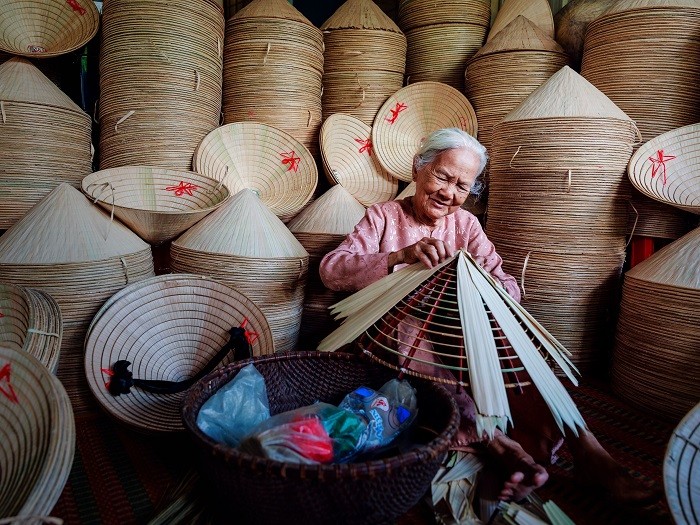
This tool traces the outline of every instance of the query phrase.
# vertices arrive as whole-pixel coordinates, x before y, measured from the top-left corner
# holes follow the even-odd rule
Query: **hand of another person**
[[[414,244],[404,248],[396,252],[392,252],[389,257],[389,266],[392,267],[397,264],[405,263],[410,264],[421,261],[427,268],[432,268],[452,256],[454,252],[452,248],[439,239],[425,237]]]

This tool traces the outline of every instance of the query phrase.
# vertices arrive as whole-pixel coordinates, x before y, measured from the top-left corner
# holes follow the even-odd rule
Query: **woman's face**
[[[464,203],[477,176],[480,165],[480,160],[477,154],[466,148],[457,148],[443,151],[430,163],[417,170],[414,168],[413,179],[416,183],[416,190],[413,200],[414,208],[418,219],[425,224],[433,224],[438,220],[454,212]]]

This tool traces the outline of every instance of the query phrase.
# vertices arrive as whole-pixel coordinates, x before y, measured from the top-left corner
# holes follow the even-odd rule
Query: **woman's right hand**
[[[397,264],[412,264],[419,261],[429,268],[434,267],[453,255],[453,251],[451,247],[438,239],[426,237],[417,242],[396,252],[389,253],[388,268],[392,268]]]

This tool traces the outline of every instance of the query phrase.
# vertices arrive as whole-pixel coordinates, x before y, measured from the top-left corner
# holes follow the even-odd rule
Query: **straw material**
[[[287,228],[264,204],[251,190],[242,190],[213,213],[191,228],[172,243],[171,248],[172,271],[208,275],[244,293],[258,305],[268,319],[277,351],[286,351],[294,348],[298,338],[308,265],[308,253]]]
[[[51,372],[55,374],[57,368],[62,337],[63,327],[61,312],[57,303],[48,293],[38,290],[0,283],[0,346],[15,350],[21,350],[35,357]]]
[[[99,109],[100,135],[100,169],[130,165],[158,166],[181,170],[191,169],[193,151],[203,137],[219,124],[221,108],[224,26],[222,8],[209,0],[176,0],[165,5],[157,0],[111,0],[104,7],[100,59],[100,94]]]
[[[697,380],[700,374],[700,357],[697,352],[700,342],[700,229],[696,229],[667,246],[628,272],[625,277],[612,369],[612,386],[616,393],[633,405],[647,412],[666,418],[678,419],[697,403],[700,396],[700,385]]]
[[[246,188],[253,190],[267,207],[280,217],[288,220],[298,213],[311,198],[316,188],[318,177],[316,164],[311,154],[301,143],[285,132],[262,123],[250,122],[239,122],[217,128],[205,137],[195,151],[193,162],[194,170],[222,182],[235,194]]]
[[[286,0],[253,0],[250,4],[236,13],[233,18],[237,20],[252,19],[261,19],[278,18],[284,20],[294,21],[312,26],[311,22],[307,19]]]
[[[451,23],[458,23],[478,25],[488,29],[491,19],[491,2],[487,0],[446,0],[438,3],[426,0],[401,0],[399,6],[399,26],[405,31],[428,25]]]
[[[365,209],[341,184],[332,187],[307,208],[286,225],[293,234],[302,233],[343,236],[353,231],[354,227],[365,215]],[[314,250],[315,255],[326,255],[320,253],[320,250]],[[308,252],[310,250],[305,246]]]
[[[92,200],[108,212],[114,215],[147,242],[157,244],[173,239],[220,206],[229,196],[229,191],[223,183],[195,172],[188,172],[141,166],[132,166],[94,172],[82,180],[82,190]]]
[[[683,8],[687,7],[692,8],[697,8],[698,6],[696,0],[619,0],[604,14],[612,14],[641,9],[668,8]]]
[[[348,0],[335,11],[333,15],[320,26],[321,31],[344,29],[367,29],[387,31],[398,33],[402,33],[400,29],[382,10],[382,9],[371,0]]]
[[[555,33],[556,40],[563,48],[571,60],[573,68],[579,71],[583,53],[585,32],[589,24],[618,2],[618,0],[573,0],[565,5],[554,15]]]
[[[457,127],[476,137],[477,131],[476,115],[470,103],[459,91],[447,85],[435,82],[420,82],[403,88],[390,97],[379,111],[372,130],[372,143],[376,154],[382,166],[395,177],[407,182],[412,180],[412,172],[413,158],[421,143],[429,133],[441,128]]]
[[[48,515],[58,500],[70,474],[75,448],[75,427],[71,406],[63,386],[37,359],[20,350],[0,346],[0,368],[2,375],[0,386],[0,438],[0,516],[18,516],[17,522],[22,522],[32,517]]]
[[[700,214],[700,171],[697,167],[700,163],[700,124],[694,124],[667,132],[642,145],[633,156],[629,163],[628,173],[634,187],[648,197],[696,214]]]
[[[688,412],[675,429],[668,443],[664,459],[663,473],[664,486],[669,508],[674,519],[677,524],[700,522],[700,511],[697,507],[697,503],[700,499],[700,473],[697,468],[698,456],[700,449],[700,403]]]
[[[118,360],[128,360],[134,378],[154,380],[181,381],[194,376],[208,363],[229,340],[229,329],[241,326],[252,335],[251,357],[274,353],[274,345],[267,320],[258,307],[247,297],[240,292],[211,279],[199,276],[174,274],[154,277],[124,288],[109,300],[96,315],[89,328],[85,343],[85,373],[92,392],[102,407],[119,421],[143,431],[156,432],[170,432],[183,430],[179,407],[186,392],[171,394],[154,394],[133,386],[130,393],[112,396],[104,385],[110,378],[105,372]],[[234,357],[230,352],[221,363],[222,367],[232,361]]]
[[[501,6],[492,25],[487,38],[487,43],[513,20],[521,15],[530,20],[552,38],[554,38],[554,22],[551,8],[548,0],[506,0]]]
[[[94,3],[90,0],[10,0],[3,5],[3,12],[0,18],[0,49],[16,55],[41,58],[50,57],[64,54],[82,47],[97,33],[99,22],[99,13]]]
[[[225,19],[227,20],[240,10],[251,2],[251,0],[225,0],[224,5]]]
[[[321,129],[319,140],[325,174],[331,184],[340,184],[356,199],[365,206],[390,200],[395,196],[398,189],[398,182],[388,171],[383,168],[373,151],[371,127],[351,116],[342,114],[334,114],[325,121]]]

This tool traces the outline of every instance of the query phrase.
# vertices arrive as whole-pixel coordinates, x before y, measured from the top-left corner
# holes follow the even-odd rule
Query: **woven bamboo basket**
[[[90,321],[105,301],[124,286],[153,275],[154,271],[150,246],[120,223],[112,220],[77,190],[63,183],[48,195],[17,223],[0,237],[0,281],[42,290],[50,294],[60,306],[63,319],[63,335],[60,360],[57,375],[66,388],[76,411],[95,407],[88,389],[83,370],[83,340]]]
[[[75,425],[70,403],[63,386],[37,359],[21,350],[7,348],[0,346],[0,366],[3,371],[3,388],[0,392],[0,417],[4,423],[0,426],[0,485],[4,488],[0,493],[0,516],[17,516],[16,522],[22,522],[50,514],[66,483],[71,470],[75,447]]]
[[[408,182],[412,180],[413,158],[421,143],[429,133],[438,129],[450,127],[457,127],[474,136],[477,134],[477,122],[475,113],[469,101],[457,90],[445,84],[434,82],[420,82],[403,88],[395,93],[387,100],[378,113],[372,128],[372,145],[381,165],[397,179]]]
[[[644,142],[673,129],[700,122],[700,93],[697,89],[697,79],[700,74],[700,41],[697,37],[700,27],[700,5],[690,0],[659,1],[655,0],[625,0],[616,3],[605,13],[589,25],[584,45],[581,73],[637,122]],[[687,232],[693,223],[683,211],[651,201],[646,197],[635,194],[634,205],[639,215],[634,233],[638,235],[675,239]],[[653,70],[662,74],[648,74]]]
[[[147,432],[171,432],[183,430],[179,409],[186,391],[169,394],[155,394],[133,386],[130,392],[115,396],[111,395],[105,385],[111,378],[106,372],[119,360],[129,360],[134,378],[150,380],[181,381],[195,376],[219,351],[228,341],[230,328],[241,326],[251,334],[251,356],[265,355],[275,352],[272,336],[265,316],[253,302],[240,292],[209,278],[185,274],[173,274],[153,277],[126,287],[109,299],[94,318],[89,328],[85,343],[85,373],[92,392],[102,407],[117,420],[139,430]],[[231,352],[221,362],[222,366],[242,357]]]
[[[512,21],[519,16],[523,16],[531,21],[551,38],[554,38],[554,22],[550,4],[547,0],[505,0],[501,6],[490,29],[487,39],[489,41]]]
[[[589,24],[601,15],[618,1],[616,0],[572,0],[565,5],[554,15],[555,35],[556,40],[562,47],[571,60],[571,65],[576,71],[580,71],[584,45],[584,36]]]
[[[102,40],[100,55],[100,98],[99,107],[100,137],[100,169],[130,165],[157,166],[180,170],[190,170],[194,149],[203,137],[219,124],[221,108],[224,26],[223,8],[215,3],[205,0],[177,0],[166,5],[156,0],[114,0],[106,4],[103,15]],[[186,40],[187,46],[180,45]]]
[[[201,451],[202,478],[209,480],[222,514],[230,516],[233,511],[241,523],[274,524],[282,522],[328,524],[343,522],[362,524],[391,523],[413,506],[423,497],[457,430],[458,414],[453,398],[444,388],[427,381],[413,380],[412,385],[417,389],[418,417],[412,428],[426,430],[412,435],[416,447],[407,452],[389,451],[384,458],[340,464],[314,465],[279,462],[251,455],[215,442],[199,430],[196,424],[196,417],[203,403],[239,372],[249,361],[233,364],[210,375],[194,387],[183,404],[183,421]],[[313,352],[299,352],[259,358],[252,361],[264,378],[273,414],[301,407],[319,401],[338,404],[343,396],[361,385],[378,388],[393,375],[391,371],[348,354],[321,354]]]
[[[82,180],[82,189],[84,193],[108,212],[114,215],[147,242],[157,244],[173,239],[220,206],[229,196],[229,192],[224,183],[197,173],[142,166],[131,166],[94,172]]]
[[[91,118],[33,65],[23,58],[15,57],[0,65],[0,149],[3,153],[0,157],[0,230],[9,228],[58,185],[65,182],[77,187],[82,177],[91,172]]]
[[[55,374],[57,369],[63,331],[63,326],[61,312],[57,303],[48,293],[33,289],[8,284],[0,283],[0,345],[9,349],[23,351],[39,360],[50,372]]]
[[[696,503],[700,498],[700,478],[698,474],[698,469],[694,467],[698,459],[698,454],[700,450],[700,403],[688,412],[681,422],[676,427],[669,441],[665,452],[663,474],[665,492],[669,507],[676,523],[700,523],[700,511],[698,511]]]
[[[83,46],[97,34],[99,22],[99,14],[94,2],[87,0],[72,0],[68,2],[60,0],[9,0],[3,4],[3,15],[0,20],[0,50],[17,55],[40,58],[56,56],[75,50]]]

